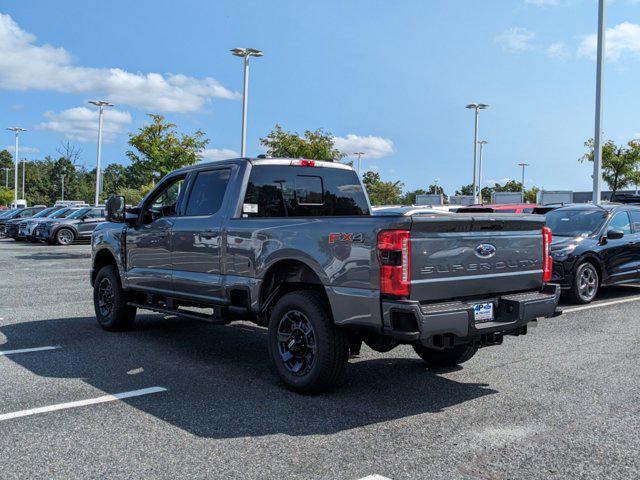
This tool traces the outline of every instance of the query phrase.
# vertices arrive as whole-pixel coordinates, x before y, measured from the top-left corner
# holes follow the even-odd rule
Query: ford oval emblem
[[[495,246],[491,244],[485,243],[486,244],[482,244],[478,245],[475,249],[475,255],[481,258],[489,258],[495,255],[496,251],[496,247]]]

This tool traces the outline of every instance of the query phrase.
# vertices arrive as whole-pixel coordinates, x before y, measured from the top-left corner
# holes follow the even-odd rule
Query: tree
[[[11,204],[12,201],[13,203],[14,196],[13,189],[8,189],[3,186],[1,187],[0,188],[0,205],[7,205]]]
[[[0,169],[3,168],[12,168],[14,167],[13,156],[8,150],[4,149],[0,152]]]
[[[533,186],[531,189],[525,191],[525,195],[524,196],[525,202],[532,203],[537,203],[537,195],[540,190],[538,187]]]
[[[407,192],[402,196],[401,203],[404,205],[414,205],[416,202],[416,196],[428,193],[423,189],[418,189],[416,190]]]
[[[445,193],[442,187],[436,184],[430,184],[428,188],[427,193],[430,194],[436,194],[445,195]]]
[[[382,182],[379,172],[367,171],[363,176],[363,182],[367,191],[370,201],[374,205],[393,205],[400,204],[402,199],[402,191],[403,185],[401,181],[391,182]]]
[[[128,182],[127,167],[124,166],[118,163],[111,163],[105,169],[103,175],[103,191],[107,196],[112,193],[116,192],[120,189],[126,187]]]
[[[280,125],[276,124],[274,129],[265,137],[260,139],[260,143],[267,148],[267,155],[276,158],[300,158],[330,161],[338,161],[347,155],[335,149],[333,136],[329,133],[321,129],[317,129],[313,131],[307,129],[302,137],[298,133],[284,131]]]
[[[137,134],[130,134],[129,145],[137,151],[130,150],[126,152],[127,157],[132,161],[129,170],[133,184],[129,186],[138,187],[156,181],[176,169],[197,163],[200,159],[200,154],[209,142],[202,131],[198,130],[193,135],[177,133],[175,124],[166,122],[163,115],[149,114],[152,123],[139,129]]]
[[[459,188],[461,189],[456,190],[455,195],[473,195],[473,185],[471,184],[467,184],[469,185],[464,185]]]
[[[602,151],[602,176],[614,195],[620,189],[624,188],[632,184],[638,184],[640,180],[640,173],[637,168],[640,162],[640,140],[632,140],[623,146],[617,146],[612,140],[608,140],[603,146]],[[589,161],[593,163],[594,157],[594,143],[593,139],[589,139],[584,145],[590,150],[578,160],[581,162]]]

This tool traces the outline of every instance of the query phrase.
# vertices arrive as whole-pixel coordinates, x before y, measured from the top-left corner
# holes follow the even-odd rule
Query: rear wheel
[[[478,349],[476,346],[470,345],[461,345],[446,349],[440,350],[426,347],[421,344],[414,344],[413,347],[416,352],[430,368],[446,368],[461,364],[469,360],[474,356]]]
[[[127,295],[123,290],[120,281],[117,270],[114,266],[110,265],[101,268],[96,277],[94,284],[94,308],[98,322],[103,329],[110,331],[119,331],[128,329],[133,325],[136,314],[136,308],[127,305]]]
[[[594,300],[598,292],[599,286],[599,276],[596,268],[591,262],[585,261],[576,268],[573,281],[573,285],[569,293],[569,297],[574,303],[583,304],[587,304]]]
[[[318,393],[334,387],[341,379],[344,374],[349,355],[349,344],[346,332],[335,326],[322,298],[316,291],[299,291],[284,295],[277,303],[271,314],[269,324],[269,352],[279,377],[287,388],[299,393]]]
[[[55,240],[58,245],[66,246],[71,244],[75,240],[75,236],[73,231],[67,228],[61,228],[56,232],[55,236]]]

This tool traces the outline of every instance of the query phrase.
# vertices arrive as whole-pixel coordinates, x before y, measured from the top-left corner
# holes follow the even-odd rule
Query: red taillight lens
[[[377,246],[381,269],[380,273],[381,277],[381,293],[399,296],[410,296],[411,270],[410,259],[411,255],[410,232],[407,230],[387,230],[379,232],[377,242]]]
[[[302,159],[300,160],[295,160],[291,162],[291,165],[297,166],[308,167],[313,167],[317,166],[315,160],[310,160]]]
[[[543,241],[543,282],[547,282],[551,281],[552,277],[552,273],[553,267],[552,259],[550,255],[550,246],[552,242],[552,231],[547,227],[543,227],[542,231]]]

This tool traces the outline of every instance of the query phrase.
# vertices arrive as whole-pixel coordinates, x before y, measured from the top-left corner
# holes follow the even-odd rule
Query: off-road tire
[[[335,325],[326,305],[319,293],[312,291],[295,291],[281,297],[271,312],[268,330],[268,340],[269,352],[272,362],[279,377],[287,388],[298,393],[307,394],[318,393],[332,389],[338,384],[344,375],[349,356],[349,346],[347,333]],[[286,334],[279,331],[288,317],[293,312],[301,315],[311,328],[315,350],[313,361],[308,362],[308,371],[298,374],[292,372],[286,361],[282,350],[288,348],[287,342],[282,340]]]
[[[579,264],[575,270],[571,289],[566,293],[572,303],[579,304],[587,304],[592,302],[596,297],[598,293],[600,284],[600,280],[597,268],[589,261],[584,261]]]
[[[429,368],[446,368],[455,366],[463,363],[471,359],[477,351],[478,347],[471,345],[459,345],[451,348],[440,350],[426,347],[421,344],[414,344],[413,347],[415,352],[419,355]]]
[[[94,284],[94,307],[98,323],[104,330],[111,331],[123,331],[131,328],[135,320],[137,308],[127,305],[127,295],[122,288],[119,276],[116,268],[112,265],[107,265],[100,269],[96,277]],[[101,304],[101,296],[105,293],[103,289],[109,286],[111,287],[111,306],[109,313],[105,313],[105,309],[103,304]]]

